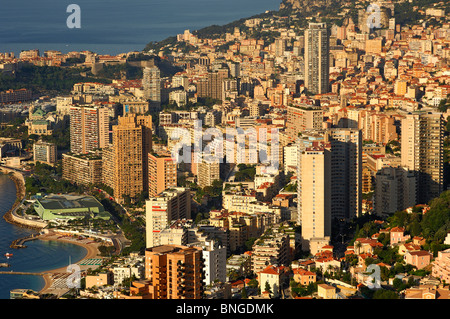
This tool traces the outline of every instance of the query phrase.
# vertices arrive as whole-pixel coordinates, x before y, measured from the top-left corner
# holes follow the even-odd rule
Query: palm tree
[[[332,273],[334,268],[330,263],[327,267],[327,271],[330,276],[331,276]]]
[[[360,253],[360,248],[361,250],[362,246],[361,242],[357,241],[355,241],[354,245],[355,249],[355,253],[358,254]]]

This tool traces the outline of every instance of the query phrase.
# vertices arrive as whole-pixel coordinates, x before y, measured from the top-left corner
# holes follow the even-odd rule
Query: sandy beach
[[[63,242],[69,243],[81,246],[87,250],[87,254],[77,263],[80,263],[85,260],[93,258],[99,258],[98,243],[92,243],[87,244],[74,239],[57,238],[61,236],[58,234],[47,234],[39,236],[39,240],[47,240]],[[45,281],[45,285],[43,289],[38,293],[51,293],[50,289],[54,281],[52,277],[57,274],[68,274],[67,270],[67,266],[59,268],[50,270],[42,272],[43,277]],[[80,266],[82,272],[93,266]]]

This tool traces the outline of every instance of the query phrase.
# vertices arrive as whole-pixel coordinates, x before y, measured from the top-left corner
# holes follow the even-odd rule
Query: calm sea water
[[[65,52],[71,51],[88,50],[104,54],[115,54],[137,50],[142,50],[149,41],[159,41],[182,32],[186,29],[193,31],[213,24],[222,25],[239,19],[253,16],[269,10],[278,10],[281,0],[107,0],[15,0],[2,4],[0,12],[0,52],[14,52],[18,54],[21,50],[36,49],[44,50],[53,49]],[[77,4],[81,9],[81,29],[68,29],[66,22],[71,12],[66,12],[69,4]]]
[[[5,175],[0,175],[0,263],[8,263],[12,266],[9,268],[0,268],[3,271],[8,270],[30,272],[40,272],[58,268],[77,262],[83,258],[87,252],[85,248],[76,245],[51,241],[42,241],[38,240],[27,242],[27,248],[17,250],[9,248],[12,241],[18,238],[24,237],[35,232],[9,224],[3,218],[4,213],[8,211],[14,203],[16,195],[16,191],[14,183]],[[10,290],[19,288],[30,289],[37,291],[41,290],[44,286],[45,282],[41,276],[32,276],[8,275],[0,274],[0,299],[9,299]],[[14,255],[8,259],[3,255],[8,252]]]

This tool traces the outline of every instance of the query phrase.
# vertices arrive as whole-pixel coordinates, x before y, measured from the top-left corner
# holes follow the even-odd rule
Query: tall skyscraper
[[[318,130],[309,130],[302,133],[301,135],[296,141],[295,145],[298,147],[297,152],[297,181],[303,181],[302,172],[302,155],[306,148],[311,147],[315,141],[324,141],[324,131]],[[299,182],[297,185],[297,198],[299,199],[297,205],[298,210],[297,211],[297,216],[296,220],[298,224],[302,225],[303,203],[302,199],[303,197],[303,186],[302,188],[303,183]],[[305,192],[308,193],[308,189],[305,189]]]
[[[128,116],[120,117],[118,125],[113,126],[113,141],[112,145],[113,151],[112,157],[114,160],[113,164],[114,186],[114,196],[118,202],[123,202],[125,196],[129,196],[132,199],[144,192],[148,191],[148,155],[151,150],[152,130],[152,121],[151,116],[138,116],[134,114],[129,114]]]
[[[331,170],[332,174],[331,179],[331,206],[332,218],[349,220],[353,218],[361,215],[362,209],[362,135],[360,130],[347,128],[334,128],[327,130],[325,140],[331,143]]]
[[[439,196],[443,189],[443,145],[444,123],[443,118],[441,113],[432,113],[414,112],[406,115],[401,122],[401,165],[410,170],[415,172],[417,184],[417,204],[426,204],[432,199]]]
[[[150,109],[159,110],[161,105],[161,84],[160,71],[157,66],[152,66],[150,67],[145,67],[143,71],[143,81],[142,81],[144,92],[144,97],[149,101],[149,105]]]
[[[331,218],[344,219],[348,220],[361,214],[362,194],[362,140],[360,130],[347,128],[331,128],[333,129],[315,131],[313,130],[304,132],[297,142],[299,148],[298,174],[297,179],[302,181],[303,164],[301,157],[305,150],[318,141],[322,141],[329,143],[330,157],[330,164],[329,166],[331,179]],[[303,198],[303,191],[309,196],[309,188],[304,188],[300,182],[297,189],[298,199]],[[303,209],[304,201],[298,200],[298,222],[302,221],[302,214],[306,211]]]
[[[115,161],[114,156],[114,149],[112,144],[109,144],[109,145],[102,149],[102,184],[103,184],[109,187],[113,190],[114,190],[115,184],[114,165]],[[114,194],[109,194],[112,195]]]
[[[82,153],[86,153],[93,150],[105,147],[109,142],[109,114],[107,108],[99,107],[94,107],[74,106],[70,108],[70,151],[75,154]]]
[[[327,242],[330,240],[331,232],[331,160],[330,144],[319,141],[315,141],[312,147],[307,147],[300,156],[301,160],[301,178],[297,182],[302,184],[301,188],[309,191],[301,193],[302,197],[298,200],[302,202],[301,226],[302,224],[302,250],[310,250],[314,254],[318,249],[314,247],[316,243]]]
[[[326,23],[310,23],[308,29],[305,30],[305,77],[305,86],[308,91],[314,94],[323,94],[329,92],[329,36]]]

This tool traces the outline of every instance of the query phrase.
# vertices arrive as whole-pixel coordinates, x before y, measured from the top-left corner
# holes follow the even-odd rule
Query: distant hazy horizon
[[[103,1],[99,0],[14,0],[5,5],[5,9],[0,11],[0,52],[14,52],[18,54],[23,50],[35,49],[44,50],[59,50],[63,52],[89,50],[104,54],[115,54],[135,50],[141,51],[150,41],[159,41],[182,32],[186,29],[195,30],[214,24],[221,25],[243,18],[252,16],[270,10],[278,10],[281,0],[130,0],[126,1],[116,0]],[[81,9],[81,29],[69,29],[66,25],[67,17],[71,14],[66,12],[67,6],[73,3],[78,4]]]

